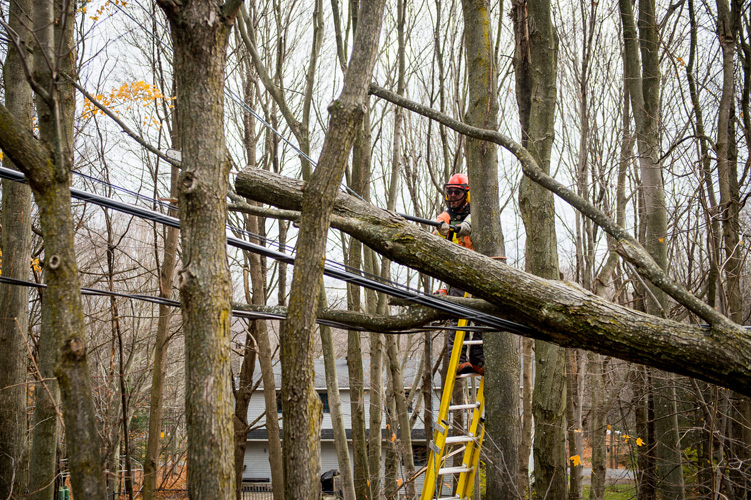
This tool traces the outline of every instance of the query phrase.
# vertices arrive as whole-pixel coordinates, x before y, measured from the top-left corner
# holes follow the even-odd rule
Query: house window
[[[410,398],[410,392],[409,390],[405,390],[405,397],[407,405],[407,409],[408,413],[412,413],[413,411],[412,401]]]
[[[415,467],[421,467],[427,465],[428,459],[428,450],[426,446],[414,445],[413,443],[413,458]]]
[[[321,400],[323,407],[323,412],[326,413],[330,413],[328,394],[326,393],[318,392],[319,396]]]
[[[276,401],[277,411],[278,414],[282,414],[282,403],[281,394],[279,393],[277,393]]]

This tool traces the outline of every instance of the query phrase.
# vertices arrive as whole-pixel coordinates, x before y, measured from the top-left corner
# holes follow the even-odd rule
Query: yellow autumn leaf
[[[637,438],[636,441],[637,446],[642,446],[644,445],[644,441],[640,438]]]
[[[397,437],[395,433],[392,433],[392,436],[391,441],[394,442],[395,442],[396,438]]]
[[[611,430],[611,425],[608,424],[607,426],[607,430]]]
[[[661,243],[664,243],[664,238],[660,238],[657,240]]]
[[[572,463],[573,466],[579,466],[581,463],[581,459],[580,455],[573,455],[575,456],[571,456],[569,459]]]

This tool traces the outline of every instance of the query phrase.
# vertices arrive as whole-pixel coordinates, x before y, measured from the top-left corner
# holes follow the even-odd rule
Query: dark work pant
[[[467,362],[467,347],[469,347],[469,362],[477,366],[484,366],[484,358],[483,345],[474,345],[470,346],[463,346],[460,359],[460,364]],[[455,287],[450,287],[448,291],[448,296],[461,297],[465,297],[465,292],[464,291]],[[449,357],[453,349],[455,335],[455,331],[448,331],[448,345]],[[465,333],[465,340],[482,340],[482,332],[474,332],[470,337],[470,333]],[[449,322],[451,326],[458,326],[458,320],[454,319]]]

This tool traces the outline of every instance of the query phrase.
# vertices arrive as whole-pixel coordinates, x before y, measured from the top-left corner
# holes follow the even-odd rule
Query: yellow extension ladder
[[[430,446],[430,453],[420,500],[441,499],[470,499],[472,495],[484,433],[483,411],[484,407],[484,378],[478,374],[456,375],[463,346],[482,344],[480,340],[465,340],[466,332],[460,329],[456,332],[438,417],[434,425],[434,434]],[[475,403],[451,405],[451,401],[456,378],[480,377],[480,382],[476,394]],[[472,417],[467,433],[455,434],[458,430],[451,428],[451,412],[472,410]],[[443,476],[458,476],[456,494],[451,496],[440,496],[444,486]],[[461,467],[449,467],[446,460],[463,451],[464,452]],[[461,319],[458,324],[459,328],[466,327],[469,321]],[[450,453],[446,452],[451,448],[456,448]]]

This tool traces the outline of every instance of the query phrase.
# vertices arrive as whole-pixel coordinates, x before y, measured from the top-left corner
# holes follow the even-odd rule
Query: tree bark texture
[[[638,65],[636,33],[633,28],[633,14],[631,5],[621,2],[621,14],[623,22],[627,80],[634,113],[636,134],[644,204],[644,221],[646,225],[646,232],[643,243],[655,262],[663,269],[667,269],[667,213],[661,164],[659,159],[660,151],[659,117],[661,112],[659,104],[660,82],[658,21],[655,10],[655,0],[640,0],[638,18],[638,48],[641,53],[641,65]],[[658,474],[660,478],[660,488],[665,498],[679,500],[685,497],[679,443],[677,414],[674,404],[676,398],[674,385],[668,383],[660,385],[660,393],[655,395],[655,426],[659,439],[656,445]],[[650,292],[646,309],[650,314],[665,315],[668,306],[667,293],[650,283]]]
[[[390,335],[385,338],[386,343],[390,374],[390,380],[395,400],[396,415],[394,415],[394,421],[398,426],[398,450],[401,455],[401,462],[403,466],[403,481],[414,476],[415,470],[412,446],[411,431],[407,403],[404,392],[404,382],[396,336]],[[407,499],[414,499],[415,495],[414,482],[406,482],[405,493]]]
[[[50,314],[49,309],[43,305],[39,347],[38,376],[41,380],[35,390],[34,401],[35,407],[32,421],[33,429],[30,459],[29,488],[31,500],[52,500],[56,493],[54,488],[57,471],[57,460],[58,427],[61,423],[59,410],[60,402],[59,386],[54,374],[55,367],[60,360],[60,350],[50,324]]]
[[[25,492],[28,478],[26,397],[26,366],[28,357],[27,342],[29,288],[4,284],[0,288],[0,499]],[[2,239],[0,245],[0,258],[2,262],[2,276],[22,280],[28,280],[31,251],[31,191],[27,185],[3,179],[2,190]],[[32,92],[24,74],[21,57],[29,57],[20,53],[13,43],[9,45],[3,69],[3,74],[6,106],[28,130],[32,129]],[[29,43],[29,21],[27,17],[31,2],[27,0],[13,0],[9,6],[9,25],[25,42]],[[3,161],[5,168],[16,168],[8,158]]]
[[[172,316],[172,308],[165,305],[160,305],[155,342],[151,392],[150,401],[149,425],[146,456],[144,463],[144,483],[142,488],[144,500],[150,500],[154,498],[158,477],[163,410],[165,367],[167,356],[170,320]],[[165,239],[162,263],[159,272],[159,295],[164,298],[171,299],[179,233],[176,228],[168,227],[165,230]],[[179,173],[178,168],[172,166],[170,197],[177,197],[177,180]],[[169,215],[177,216],[176,212]]]
[[[285,421],[284,450],[285,499],[318,499],[321,483],[318,478],[320,446],[319,440],[321,407],[315,390],[312,354],[315,325],[315,315],[323,270],[326,239],[332,209],[352,145],[360,123],[376,56],[384,5],[383,0],[363,3],[349,67],[345,75],[344,86],[339,99],[329,106],[330,122],[317,167],[303,193],[302,211],[297,248],[297,264],[293,273],[288,316],[281,337],[282,381],[282,402]]]
[[[364,378],[364,369],[362,355],[361,331],[348,330],[347,362],[350,385],[350,403],[352,427],[352,440],[355,494],[358,500],[368,500],[373,498],[371,487],[372,480],[369,472],[367,439],[365,415]],[[370,180],[370,163],[365,156],[357,153],[358,148],[370,150],[369,134],[364,134],[364,129],[370,127],[369,115],[366,111],[361,128],[363,132],[359,133],[354,145],[351,172],[350,187],[364,199],[369,200],[370,190],[367,180]],[[349,251],[347,257],[350,268],[360,270],[363,266],[363,244],[356,239],[350,238]],[[348,311],[360,312],[362,308],[362,296],[360,287],[349,285],[347,289]],[[371,361],[374,356],[371,351]]]
[[[104,498],[105,490],[99,455],[99,438],[96,431],[94,410],[88,366],[83,313],[80,295],[80,284],[74,246],[74,233],[69,186],[72,162],[73,124],[75,105],[71,85],[60,82],[60,75],[75,76],[75,53],[73,49],[73,35],[75,4],[71,2],[52,3],[39,1],[32,7],[33,21],[36,28],[35,49],[38,55],[32,70],[35,82],[40,142],[36,140],[23,123],[19,123],[6,109],[2,109],[4,125],[0,140],[2,149],[26,175],[38,206],[42,234],[45,242],[45,307],[51,334],[45,339],[52,342],[46,352],[59,355],[55,370],[62,396],[72,485],[75,494],[84,498]],[[57,71],[54,76],[46,61],[57,63]]]
[[[530,153],[544,173],[549,174],[554,129],[556,93],[557,37],[552,25],[550,2],[532,0],[514,2],[514,25],[516,37],[515,64],[517,99],[521,122],[522,144]],[[535,384],[532,408],[535,426],[533,446],[534,466],[533,494],[541,498],[560,500],[566,498],[567,488],[566,478],[565,419],[566,386],[565,353],[560,347],[538,340],[535,351]],[[519,203],[526,234],[525,270],[548,279],[558,279],[558,258],[553,194],[524,176],[519,187]]]
[[[340,472],[342,487],[342,499],[347,500],[356,500],[355,488],[351,462],[349,454],[345,425],[343,420],[340,394],[336,369],[336,357],[331,327],[321,325],[320,332],[322,349],[324,360],[326,384],[329,406],[338,464]],[[319,303],[322,309],[328,307],[325,295],[325,289],[322,283],[319,298]]]
[[[536,328],[527,335],[566,347],[578,347],[633,362],[657,367],[734,389],[745,394],[751,394],[751,338],[743,331],[729,333],[663,319],[609,302],[570,283],[544,279],[502,264],[421,230],[396,214],[383,210],[344,194],[338,194],[331,225],[354,236],[389,258],[448,283],[466,290],[494,306],[496,315]],[[238,193],[251,199],[297,211],[301,206],[301,182],[249,168],[239,174],[236,186]],[[723,360],[717,363],[706,363],[711,359]]]
[[[516,339],[510,335],[490,335],[483,336],[488,381],[486,395],[486,437],[491,446],[484,447],[487,469],[486,468],[488,493],[498,498],[516,498],[520,496],[517,481],[518,450],[520,441],[518,380],[519,376],[519,356]],[[483,0],[462,0],[463,7],[469,88],[469,103],[465,119],[467,123],[485,129],[496,129],[498,122],[498,103],[496,93],[497,70],[494,66],[492,31],[490,16],[490,2]],[[490,257],[505,257],[504,239],[501,226],[497,166],[497,145],[476,139],[469,139],[466,145],[469,180],[472,196],[472,240],[475,250]]]
[[[179,108],[177,125],[182,149],[182,169],[179,179],[179,202],[181,223],[182,267],[178,275],[185,338],[186,410],[188,441],[188,489],[191,498],[211,498],[229,500],[235,497],[235,475],[233,457],[232,403],[230,357],[231,285],[226,252],[226,197],[230,164],[226,157],[224,137],[224,73],[228,35],[241,0],[230,0],[223,5],[214,0],[179,2],[166,0],[158,2],[170,22],[174,51],[174,70]]]

